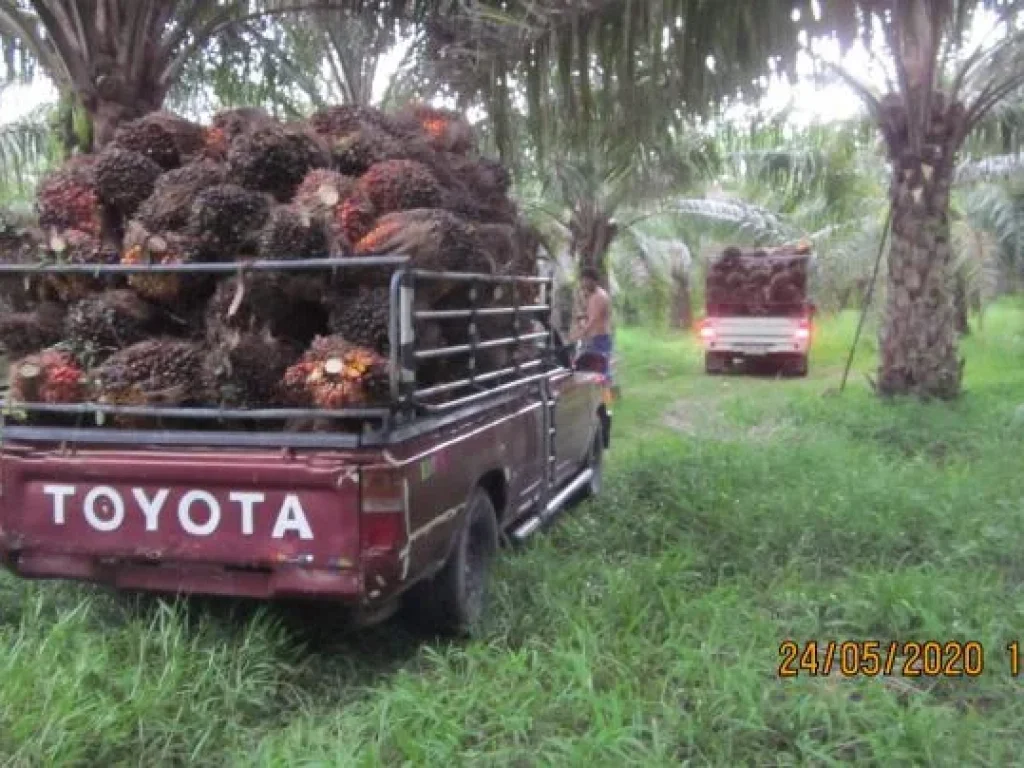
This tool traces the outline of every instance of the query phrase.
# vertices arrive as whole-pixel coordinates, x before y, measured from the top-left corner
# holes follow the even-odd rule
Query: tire
[[[467,637],[474,635],[486,607],[487,582],[491,565],[498,548],[498,526],[494,506],[488,494],[481,488],[477,488],[470,497],[464,519],[451,551],[443,567],[432,578],[424,580],[411,589],[407,598],[416,620],[424,630],[446,636]]]
[[[798,357],[794,365],[794,375],[802,378],[807,376],[809,371],[809,364],[808,357],[806,354]]]
[[[705,372],[710,375],[715,375],[725,373],[725,359],[720,353],[712,352],[705,352]]]
[[[604,443],[600,425],[593,439],[586,464],[584,468],[594,470],[594,474],[580,492],[581,500],[592,499],[600,495],[603,485]]]
[[[800,378],[808,376],[808,357],[805,353],[804,355],[795,354],[786,358],[782,364],[782,372],[789,376]]]

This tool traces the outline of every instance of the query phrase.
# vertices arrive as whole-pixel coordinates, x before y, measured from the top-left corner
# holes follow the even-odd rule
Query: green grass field
[[[883,403],[873,398],[864,375],[872,370],[873,338],[867,338],[845,395],[835,392],[856,318],[847,316],[823,324],[806,381],[706,376],[691,341],[631,329],[620,334],[622,387],[605,496],[568,514],[555,529],[519,553],[506,553],[495,575],[492,613],[482,639],[465,645],[418,641],[396,622],[352,636],[328,613],[217,604],[130,603],[99,590],[69,585],[23,583],[0,575],[0,763],[9,765],[538,766],[875,764],[880,765],[1007,765],[1024,763],[1024,687],[1012,677],[1007,643],[1024,637],[1024,305],[1006,303],[987,315],[984,329],[965,342],[966,394],[957,404]],[[785,641],[977,641],[984,645],[984,673],[978,678],[899,675],[845,678],[839,673],[779,680],[780,644]]]

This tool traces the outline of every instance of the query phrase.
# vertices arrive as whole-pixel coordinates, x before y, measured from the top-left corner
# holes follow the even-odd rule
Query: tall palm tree
[[[93,121],[95,142],[100,147],[111,139],[119,123],[160,108],[171,87],[176,83],[190,60],[215,38],[251,20],[316,7],[367,9],[382,18],[403,18],[449,6],[455,1],[411,2],[404,0],[0,0],[0,47],[7,77],[30,77],[39,69],[52,78],[63,92],[76,95]]]
[[[449,49],[448,66],[470,60],[486,78],[463,78],[463,87],[485,91],[489,100],[501,100],[511,76],[520,81],[544,83],[552,66],[558,72],[551,85],[562,94],[561,118],[569,127],[587,121],[594,103],[590,82],[593,61],[616,71],[623,89],[618,102],[625,114],[699,112],[718,97],[756,88],[749,73],[765,70],[770,55],[778,72],[790,72],[803,34],[812,41],[825,34],[837,38],[845,49],[861,38],[869,47],[886,46],[893,65],[891,93],[881,95],[841,70],[837,72],[862,96],[884,137],[891,165],[890,193],[893,215],[878,387],[882,395],[910,394],[951,399],[960,392],[961,380],[951,273],[950,191],[956,158],[968,135],[993,108],[1024,85],[1024,34],[1015,24],[1024,5],[1018,0],[824,0],[691,2],[687,0],[596,0],[572,5],[551,0],[509,1],[509,13],[520,20],[513,33],[490,30],[487,18],[457,29],[452,23],[438,39]],[[998,35],[988,38],[978,50],[967,50],[968,34],[982,11],[995,15]],[[543,105],[550,89],[533,87],[530,100],[531,126],[538,131],[552,118]],[[661,99],[644,101],[640,110],[634,97],[665,72]],[[509,109],[492,109],[492,116],[499,121]]]

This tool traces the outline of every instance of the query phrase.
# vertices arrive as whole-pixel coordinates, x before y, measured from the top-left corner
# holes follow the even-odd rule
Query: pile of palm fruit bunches
[[[499,162],[480,155],[471,126],[457,114],[419,104],[391,114],[363,107],[330,107],[301,122],[282,123],[253,107],[221,112],[206,127],[162,111],[121,126],[113,142],[94,155],[76,156],[41,180],[37,194],[38,221],[23,227],[0,227],[0,260],[20,264],[181,264],[405,254],[416,268],[510,275],[536,275],[537,239],[509,197],[510,176]],[[11,401],[237,408],[299,407],[336,409],[377,404],[388,399],[389,267],[284,272],[63,274],[5,277],[0,286],[0,341],[9,359]],[[419,308],[467,307],[468,284],[450,281],[416,293]],[[466,344],[470,325],[464,320],[423,324],[418,331],[423,346]],[[477,302],[535,303],[535,286],[478,289]],[[465,358],[424,365],[419,377],[426,383],[467,374],[470,364]],[[511,335],[512,319],[492,319],[477,326],[477,339]],[[528,347],[478,358],[475,370],[505,366]]]
[[[807,296],[809,259],[811,251],[809,243],[802,242],[794,246],[787,246],[771,249],[760,248],[746,249],[728,247],[710,264],[707,278],[706,306],[751,315],[769,315],[785,309],[800,309]]]

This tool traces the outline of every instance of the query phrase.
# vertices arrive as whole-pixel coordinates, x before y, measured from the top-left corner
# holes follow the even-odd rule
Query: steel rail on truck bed
[[[551,360],[555,336],[550,323],[552,278],[411,269],[409,257],[399,255],[290,260],[263,260],[185,264],[89,265],[0,264],[0,276],[66,275],[213,274],[244,276],[248,272],[330,271],[394,267],[389,286],[389,371],[391,400],[385,407],[322,409],[310,408],[231,408],[104,405],[98,403],[50,404],[10,401],[5,397],[0,404],[0,442],[175,446],[315,448],[349,448],[383,444],[450,421],[446,415],[462,418],[517,394],[517,390],[539,384],[562,367]],[[24,413],[93,416],[100,425],[104,416],[135,416],[189,420],[268,421],[309,418],[359,422],[360,430],[336,433],[302,433],[230,430],[32,426],[7,423],[7,416],[14,410]],[[471,283],[468,308],[425,311],[415,308],[416,284],[433,281]],[[470,343],[429,349],[416,347],[416,321],[468,319]],[[418,362],[457,356],[468,356],[469,375],[421,388],[417,376]],[[477,375],[477,351],[513,347],[532,342],[537,345],[538,357]],[[539,285],[541,303],[520,306],[517,292],[512,289],[510,306],[479,306],[483,287]],[[512,335],[496,339],[478,340],[477,318],[511,316]],[[519,326],[524,318],[539,322],[545,330],[522,333]],[[430,402],[434,397],[470,389],[469,393],[445,402]]]

